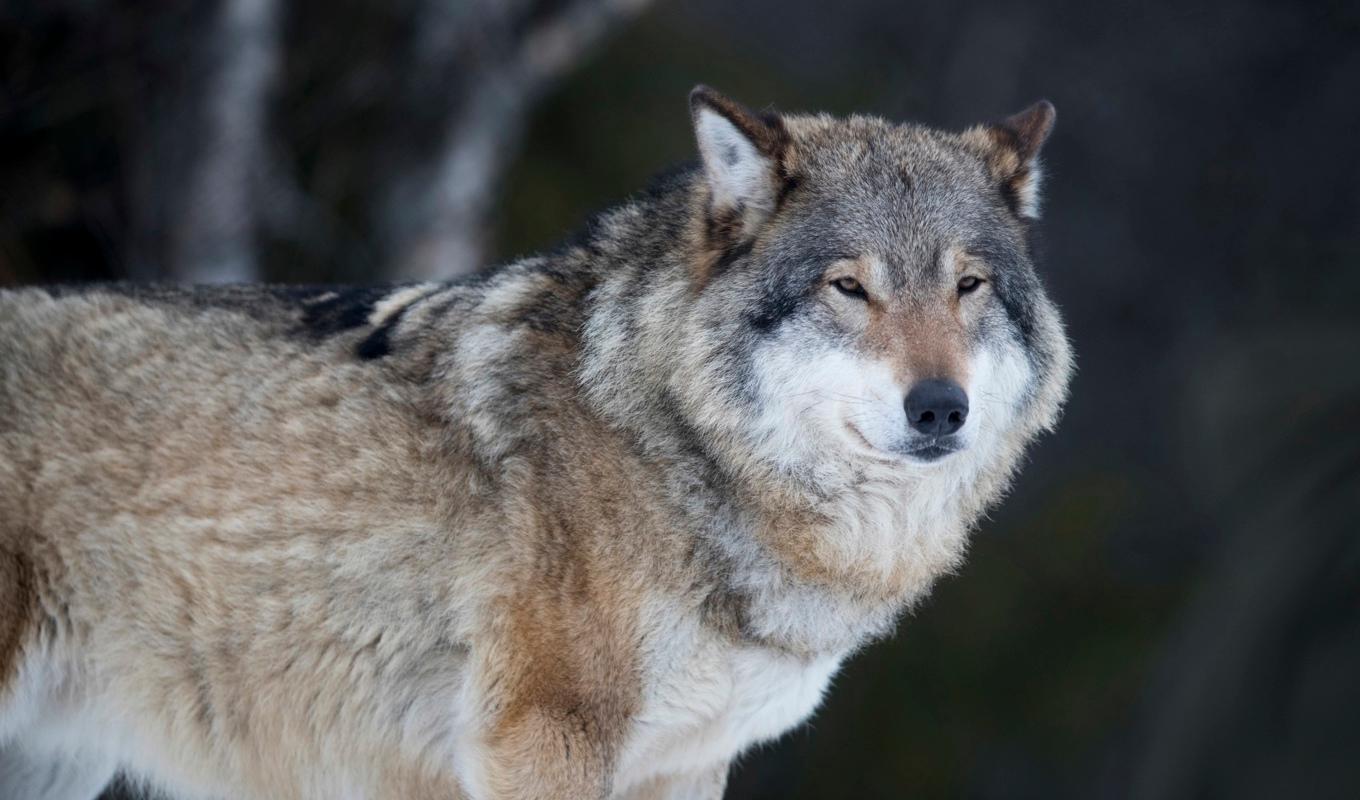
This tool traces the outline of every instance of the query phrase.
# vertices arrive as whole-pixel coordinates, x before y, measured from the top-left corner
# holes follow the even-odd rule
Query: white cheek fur
[[[755,428],[757,445],[765,457],[783,469],[815,467],[830,451],[865,449],[864,443],[855,440],[861,435],[874,448],[891,448],[897,429],[905,425],[898,389],[887,367],[860,359],[846,352],[828,349],[808,354],[807,349],[776,340],[756,353],[755,369],[759,400]]]
[[[967,392],[970,399],[970,415],[963,432],[967,443],[982,446],[995,439],[1014,422],[1018,409],[1032,379],[1032,370],[1027,359],[1014,343],[1008,342],[996,348],[985,348],[974,358]]]

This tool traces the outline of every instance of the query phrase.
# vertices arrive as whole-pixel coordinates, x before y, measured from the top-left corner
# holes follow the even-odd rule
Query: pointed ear
[[[976,127],[966,132],[964,138],[981,152],[993,177],[1000,183],[1002,191],[1013,211],[1022,218],[1035,219],[1039,217],[1039,194],[1041,179],[1041,169],[1038,157],[1039,151],[1051,132],[1056,116],[1056,110],[1050,101],[1041,100],[998,123]]]
[[[729,244],[735,244],[751,236],[775,211],[779,200],[781,167],[788,144],[788,134],[777,115],[760,115],[702,84],[690,93],[691,115],[709,193],[708,215],[711,230],[732,240]]]

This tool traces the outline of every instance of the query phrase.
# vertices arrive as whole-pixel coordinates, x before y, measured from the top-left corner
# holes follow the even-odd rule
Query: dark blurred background
[[[756,107],[865,112],[956,128],[1012,112],[1041,96],[1055,101],[1060,119],[1048,149],[1042,270],[1067,319],[1081,368],[1061,430],[1040,443],[1011,496],[977,534],[968,564],[898,631],[852,660],[812,724],[741,761],[729,798],[1205,798],[1360,797],[1360,4],[1193,0],[1153,3],[734,0],[386,0],[218,0],[208,3],[126,3],[109,0],[7,0],[0,12],[0,284],[95,280],[367,282],[458,274],[548,246],[596,209],[641,188],[650,174],[693,153],[685,93],[702,80]]]

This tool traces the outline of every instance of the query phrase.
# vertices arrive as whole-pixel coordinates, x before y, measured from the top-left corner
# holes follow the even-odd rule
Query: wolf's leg
[[[116,767],[112,760],[92,754],[81,757],[69,754],[30,751],[16,741],[0,748],[0,798],[19,800],[94,800],[115,775]]]

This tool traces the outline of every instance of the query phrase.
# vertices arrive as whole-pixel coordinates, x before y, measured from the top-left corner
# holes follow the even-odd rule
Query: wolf
[[[957,134],[875,118],[757,112],[702,86],[689,100],[699,159],[599,217],[559,249],[460,282],[371,287],[50,287],[5,291],[0,306],[0,799],[89,800],[117,774],[177,798],[474,798],[720,798],[734,756],[807,720],[845,658],[879,636],[961,560],[970,528],[1007,487],[1028,443],[1056,424],[1073,364],[1059,314],[1036,275],[1030,230],[1038,216],[1041,149],[1056,116],[1048,102]]]

